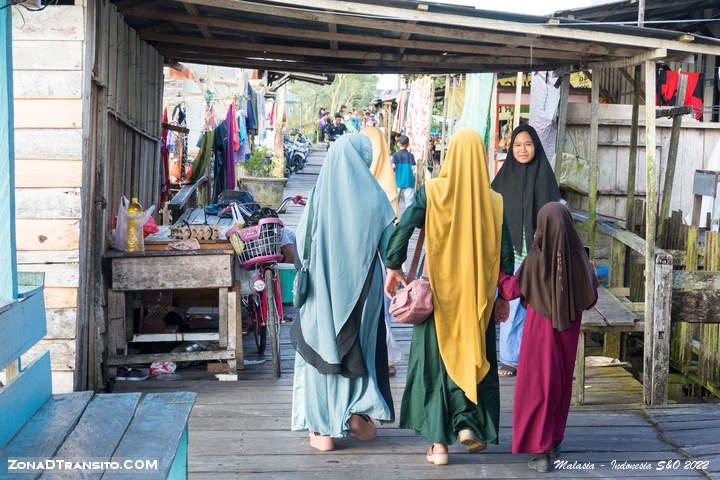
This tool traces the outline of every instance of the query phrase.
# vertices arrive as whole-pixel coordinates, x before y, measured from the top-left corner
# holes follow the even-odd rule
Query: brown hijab
[[[531,250],[516,274],[521,292],[526,302],[541,315],[551,320],[553,328],[563,331],[569,328],[570,322],[575,320],[582,312],[595,302],[598,283],[566,205],[558,202],[549,202],[538,211],[537,228]]]

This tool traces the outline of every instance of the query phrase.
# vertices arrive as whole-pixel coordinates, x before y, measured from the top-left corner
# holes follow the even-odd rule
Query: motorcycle
[[[285,176],[288,177],[293,173],[303,170],[306,164],[308,152],[311,144],[310,139],[301,132],[297,130],[293,130],[285,140],[284,149],[286,163]]]

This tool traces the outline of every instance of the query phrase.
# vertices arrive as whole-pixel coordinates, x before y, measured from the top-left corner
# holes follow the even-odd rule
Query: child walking
[[[415,190],[414,167],[416,164],[413,154],[408,151],[409,141],[408,137],[404,135],[400,135],[397,139],[397,145],[399,150],[392,156],[392,164],[399,193],[399,197],[403,198],[405,208],[411,205],[414,199]]]
[[[532,469],[541,472],[548,472],[559,453],[559,446],[563,439],[571,400],[574,367],[583,311],[593,306],[597,299],[598,281],[592,264],[586,254],[567,207],[558,202],[549,202],[539,210],[536,230],[532,247],[515,276],[499,273],[499,296],[508,300],[520,297],[527,309],[522,339],[513,408],[512,453],[536,453],[527,465]]]

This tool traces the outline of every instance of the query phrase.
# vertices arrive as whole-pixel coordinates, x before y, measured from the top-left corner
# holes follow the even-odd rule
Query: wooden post
[[[585,334],[581,329],[579,334],[574,373],[575,380],[574,384],[576,390],[573,397],[573,405],[579,406],[584,404],[585,364]]]
[[[673,119],[665,177],[658,224],[657,239],[662,238],[664,226],[664,219],[668,218],[670,210],[670,204],[671,202],[678,148],[682,119],[682,115],[674,115]],[[687,75],[680,74],[679,86],[677,92],[676,106],[682,106],[684,103],[687,85]]]
[[[15,201],[14,170],[15,166],[14,155],[13,71],[12,62],[12,41],[11,8],[1,8],[0,13],[0,165],[0,300],[9,301],[18,298],[16,245],[15,232]]]
[[[667,404],[667,393],[670,352],[670,336],[671,326],[670,322],[672,287],[672,257],[667,255],[657,255],[655,269],[655,288],[653,294],[654,307],[652,377],[652,389],[650,397],[650,405],[661,406]]]
[[[445,85],[443,107],[443,121],[441,133],[441,148],[440,165],[443,162],[445,154],[447,141],[446,139],[447,127],[448,111],[449,91],[450,75],[446,75],[445,80]]]
[[[593,72],[593,76],[591,92],[591,109],[589,151],[590,161],[589,204],[589,217],[588,228],[590,252],[591,258],[595,258],[595,235],[597,210],[598,146],[598,127],[600,78],[602,78],[602,70],[596,68]]]
[[[656,390],[653,383],[654,375],[655,352],[654,341],[656,332],[655,325],[655,302],[656,298],[655,283],[656,268],[655,261],[655,239],[657,204],[656,192],[655,125],[656,78],[655,61],[646,61],[644,65],[645,72],[646,130],[646,235],[645,262],[645,293],[644,338],[644,363],[643,378],[644,402],[648,405],[654,404],[656,400],[655,396]]]
[[[513,117],[513,130],[520,125],[520,114],[521,104],[522,90],[523,72],[517,72],[516,86],[515,101]]]
[[[226,287],[222,287],[218,289],[218,306],[219,328],[219,346],[225,349],[228,345],[228,297],[229,289]]]
[[[627,195],[626,208],[626,229],[629,231],[634,231],[634,207],[637,161],[637,148],[638,134],[639,112],[639,106],[641,83],[641,65],[636,65],[634,74],[633,101],[632,117],[630,137],[630,150],[628,168]]]
[[[553,169],[557,179],[559,176],[559,171],[566,132],[568,103],[569,98],[570,80],[570,75],[566,74],[561,77],[560,95],[558,117],[558,126],[555,151],[555,158],[553,164]]]

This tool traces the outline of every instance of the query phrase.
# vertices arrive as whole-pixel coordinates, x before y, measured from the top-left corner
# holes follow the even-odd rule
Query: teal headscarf
[[[299,323],[305,345],[319,357],[321,363],[339,368],[348,349],[347,341],[337,338],[367,287],[370,271],[378,255],[378,248],[385,229],[393,222],[395,215],[387,196],[369,170],[372,159],[372,146],[368,137],[360,134],[345,134],[333,143],[302,217],[297,235],[300,253],[304,251],[309,207],[312,202],[314,213],[309,267],[309,288],[307,300],[299,312]],[[366,299],[373,306],[382,304],[382,294],[379,299]],[[306,358],[311,364],[313,359]]]

